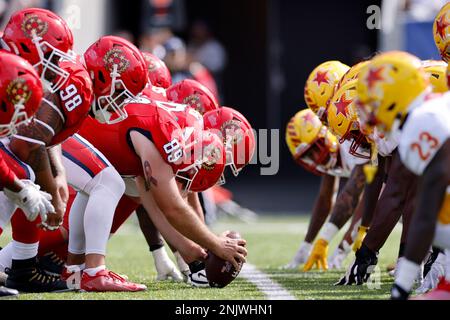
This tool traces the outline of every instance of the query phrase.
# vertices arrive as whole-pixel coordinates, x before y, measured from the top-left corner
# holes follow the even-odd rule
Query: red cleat
[[[412,298],[412,300],[450,300],[450,282],[446,281],[444,277],[442,277],[437,287],[433,290],[425,294]]]
[[[88,292],[134,292],[143,291],[148,288],[144,285],[140,284],[136,284],[128,281],[123,277],[111,271],[107,270],[103,270],[98,272],[95,276],[91,276],[84,272],[81,278],[81,290]]]
[[[78,269],[75,271],[71,271],[73,272],[68,271],[67,267],[64,267],[64,268],[60,276],[61,280],[66,281],[68,288],[76,290],[80,290],[81,280],[81,276],[82,278],[83,271]]]

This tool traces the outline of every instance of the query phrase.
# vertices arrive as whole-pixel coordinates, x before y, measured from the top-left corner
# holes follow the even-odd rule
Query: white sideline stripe
[[[265,295],[268,300],[296,300],[296,298],[292,295],[280,285],[276,282],[269,278],[268,275],[260,271],[254,266],[248,263],[245,263],[240,273],[245,279],[256,285],[259,290]]]

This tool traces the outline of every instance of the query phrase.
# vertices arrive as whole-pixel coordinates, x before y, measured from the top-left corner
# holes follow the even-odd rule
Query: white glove
[[[171,259],[168,256],[164,246],[158,249],[151,252],[153,256],[155,265],[157,272],[157,281],[171,280],[176,281],[184,281],[182,276]]]
[[[52,196],[46,192],[40,191],[40,187],[29,180],[22,180],[24,186],[20,192],[14,192],[4,187],[4,194],[14,203],[20,208],[24,211],[25,215],[29,221],[35,221],[40,214],[43,224],[47,219],[47,214],[56,212],[52,204],[51,205]]]
[[[344,239],[343,244],[344,249],[339,248],[339,246],[336,248],[332,256],[328,259],[328,263],[329,269],[341,269],[342,267],[343,262],[351,251],[353,249],[352,248]]]
[[[437,283],[438,284],[441,277],[445,276],[445,255],[440,253],[431,267],[420,287],[415,290],[415,294],[423,294],[437,287]]]
[[[302,242],[296,254],[292,260],[286,265],[281,268],[284,269],[289,270],[296,269],[302,264],[306,263],[310,254],[312,246],[312,244],[306,242]]]

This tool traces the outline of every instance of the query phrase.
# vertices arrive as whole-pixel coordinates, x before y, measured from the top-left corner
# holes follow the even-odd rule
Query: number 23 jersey
[[[183,140],[180,126],[169,112],[163,109],[158,107],[153,103],[134,103],[126,106],[128,117],[124,120],[118,123],[112,125],[102,124],[91,118],[87,120],[80,131],[81,135],[95,146],[111,163],[121,176],[142,176],[143,172],[141,160],[135,151],[132,143],[130,134],[134,131],[139,132],[150,140],[155,145],[164,161],[174,168],[174,163],[183,155],[181,149],[181,144]]]
[[[432,160],[441,147],[450,136],[450,94],[448,93],[425,102],[413,110],[410,114],[401,132],[399,151],[403,164],[416,175],[422,175],[428,165]]]

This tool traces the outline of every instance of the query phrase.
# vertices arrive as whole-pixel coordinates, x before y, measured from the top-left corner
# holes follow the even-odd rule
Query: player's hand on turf
[[[318,269],[320,269],[327,270],[328,268],[327,258],[328,252],[328,243],[326,240],[322,239],[318,239],[315,243],[310,255],[307,261],[304,266],[303,271],[308,271],[310,270],[316,265]]]
[[[52,196],[45,192],[40,190],[40,186],[35,184],[31,181],[27,180],[21,180],[23,185],[22,190],[18,192],[14,192],[4,187],[4,192],[6,196],[20,208],[24,211],[26,218],[30,221],[35,221],[40,214],[41,220],[44,221],[47,219],[47,215],[55,211],[55,210],[51,202]]]
[[[375,267],[378,261],[377,257],[377,253],[373,252],[364,245],[355,253],[355,259],[348,269],[346,273],[335,285],[351,285],[355,284],[357,285],[361,285],[366,282],[369,278]]]
[[[240,263],[245,263],[246,261],[245,257],[247,256],[247,249],[245,248],[246,242],[244,239],[233,239],[226,237],[219,237],[219,245],[218,249],[214,252],[217,256],[223,259],[232,263],[236,270],[239,270],[240,266]]]
[[[358,229],[358,231],[355,240],[354,239],[352,250],[355,252],[360,248],[365,237],[367,233],[368,229],[368,228],[363,226],[359,226]]]
[[[343,240],[342,244],[336,248],[336,249],[332,255],[328,260],[328,264],[330,269],[341,269],[342,267],[343,262],[351,251],[351,246],[346,242],[348,241]],[[340,247],[342,246],[343,248]]]

